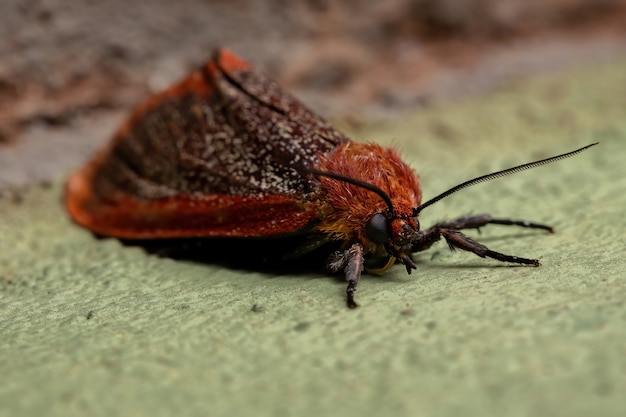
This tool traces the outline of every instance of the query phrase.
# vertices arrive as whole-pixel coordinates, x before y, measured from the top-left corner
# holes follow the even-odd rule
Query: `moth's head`
[[[399,250],[403,247],[410,245],[415,235],[420,229],[419,222],[417,216],[403,215],[396,215],[392,211],[374,213],[367,221],[364,226],[365,235],[373,244],[383,245],[386,249],[392,248]]]
[[[398,215],[391,211],[385,212],[377,212],[372,215],[365,224],[363,236],[369,241],[364,245],[366,252],[364,267],[370,272],[377,273],[382,273],[394,264],[396,259],[398,259],[410,268],[414,267],[409,255],[412,251],[413,243],[418,235],[420,225],[417,216],[412,216],[411,213],[404,215]]]

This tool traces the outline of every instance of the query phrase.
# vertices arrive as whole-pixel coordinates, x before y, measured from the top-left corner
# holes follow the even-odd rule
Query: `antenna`
[[[524,164],[503,170],[484,175],[462,183],[453,187],[429,200],[417,207],[413,211],[413,216],[417,216],[423,209],[443,199],[444,198],[461,190],[480,183],[539,166],[567,158],[577,154],[589,148],[598,144],[600,142],[596,142],[573,151],[552,157]]]
[[[393,204],[389,196],[382,190],[378,187],[369,183],[339,174],[332,172],[319,170],[311,168],[303,167],[301,169],[307,172],[315,175],[324,176],[349,183],[366,189],[371,191],[377,194],[385,202],[389,209],[389,214],[390,218],[395,218],[395,213]]]

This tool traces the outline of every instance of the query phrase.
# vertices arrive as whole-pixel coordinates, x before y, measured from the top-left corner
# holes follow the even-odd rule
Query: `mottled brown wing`
[[[317,181],[301,174],[291,167],[316,165],[318,155],[326,153],[348,139],[272,82],[254,71],[248,64],[226,50],[220,50],[213,59],[178,84],[153,97],[136,109],[130,119],[118,132],[111,145],[68,181],[66,204],[71,215],[78,223],[100,234],[129,238],[212,236],[268,237],[296,233],[319,219],[320,213],[312,196],[319,185]]]

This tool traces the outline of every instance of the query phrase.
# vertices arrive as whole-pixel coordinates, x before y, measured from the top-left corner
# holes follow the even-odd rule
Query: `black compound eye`
[[[416,231],[419,231],[420,229],[420,225],[419,220],[417,216],[414,216],[413,219],[415,221],[416,227]]]
[[[390,236],[387,219],[382,213],[376,213],[368,220],[365,227],[365,231],[368,238],[372,241],[379,244],[388,243]]]

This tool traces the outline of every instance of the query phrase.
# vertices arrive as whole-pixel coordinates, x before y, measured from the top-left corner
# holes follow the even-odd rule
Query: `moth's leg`
[[[501,261],[537,266],[541,265],[538,260],[518,257],[504,254],[491,250],[487,247],[473,240],[457,230],[449,228],[443,228],[437,225],[420,232],[412,244],[412,251],[414,252],[426,250],[443,236],[452,251],[457,248],[463,250],[471,252],[481,257],[487,257]]]
[[[437,227],[444,229],[452,229],[456,230],[467,229],[477,229],[488,224],[510,225],[530,228],[541,229],[553,233],[554,229],[550,226],[542,224],[530,222],[529,221],[503,218],[494,218],[488,214],[481,214],[483,215],[466,216],[454,220],[442,222],[435,225]]]
[[[437,226],[434,226],[427,229],[418,232],[416,237],[411,244],[411,252],[417,252],[426,250],[430,248],[434,243],[438,242],[441,238],[441,228]]]
[[[389,245],[386,248],[387,252],[394,258],[398,259],[405,267],[408,274],[410,275],[412,270],[417,268],[410,254],[411,252],[412,246],[404,247],[399,250],[395,249],[393,246]]]
[[[481,257],[486,257],[505,262],[524,264],[536,266],[540,266],[540,262],[535,259],[528,259],[504,254],[491,250],[487,247],[473,240],[457,230],[447,229],[440,229],[440,233],[446,240],[451,249],[457,248],[471,252]]]
[[[344,271],[346,280],[348,284],[346,291],[347,301],[347,306],[352,309],[357,308],[358,304],[354,300],[354,295],[362,273],[364,264],[363,247],[358,243],[354,243],[351,247],[344,251],[334,253],[329,260],[328,265],[329,269],[333,272],[337,272],[343,269]]]

